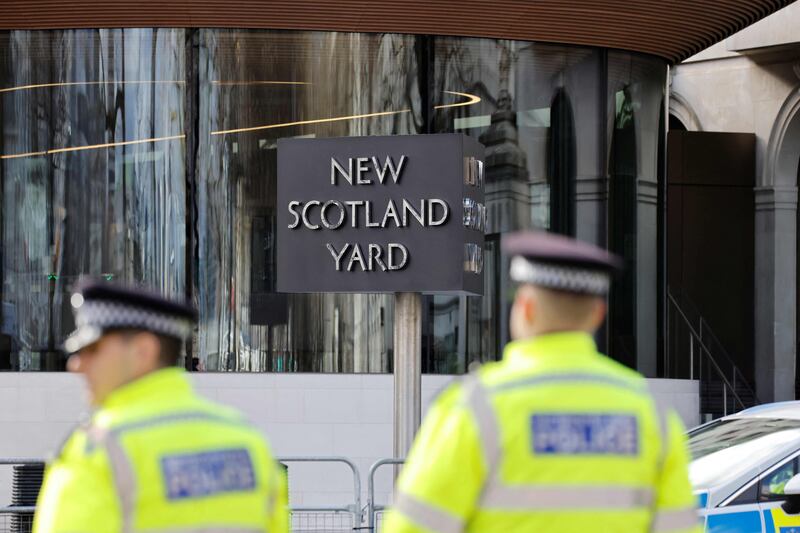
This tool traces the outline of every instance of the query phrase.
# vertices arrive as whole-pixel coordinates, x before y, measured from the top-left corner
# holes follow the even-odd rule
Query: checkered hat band
[[[510,276],[512,280],[557,290],[601,296],[607,294],[611,283],[610,275],[606,273],[569,266],[555,265],[530,261],[520,256],[511,259],[510,270]]]
[[[192,332],[192,323],[188,320],[146,309],[133,306],[101,301],[86,301],[76,311],[75,319],[77,327],[90,326],[106,329],[118,328],[123,329],[140,329],[181,339],[186,339]]]

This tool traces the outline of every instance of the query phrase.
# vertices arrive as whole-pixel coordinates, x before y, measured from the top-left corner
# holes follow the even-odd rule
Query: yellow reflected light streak
[[[33,84],[4,88],[0,89],[0,93],[12,92],[44,88],[63,87],[118,84],[122,85],[135,84],[186,84],[185,80],[152,80],[148,81],[132,80],[123,80],[117,81],[112,80],[108,81],[63,82],[37,84]],[[311,85],[311,82],[295,81],[225,81],[213,80],[211,83],[215,85]]]
[[[47,154],[46,150],[39,152],[32,152],[0,156],[0,160],[13,159],[17,158],[32,157],[43,156]]]
[[[169,136],[128,141],[122,141],[109,143],[54,149],[38,152],[32,152],[17,154],[4,155],[0,156],[1,160],[28,157],[34,157],[62,153],[116,147],[158,142],[182,139],[186,138],[184,134]]]
[[[184,80],[164,80],[142,81],[135,81],[98,81],[76,82],[64,82],[40,84],[35,84],[11,87],[0,89],[0,93],[12,92],[42,88],[63,87],[95,85],[122,84],[120,85],[133,84],[185,84]]]
[[[52,154],[88,150],[132,145],[157,142],[181,139],[185,139],[185,134],[176,135],[163,137],[125,141],[92,145],[47,150],[47,154]]]
[[[263,81],[226,81],[212,80],[212,85],[313,85],[309,82],[297,81],[271,81],[267,80]]]
[[[282,123],[226,130],[212,131],[210,135],[223,135],[256,131],[302,125],[317,124],[376,117],[393,115],[407,113],[411,111],[410,109],[402,109],[404,110],[379,112],[320,119],[315,119]],[[435,109],[442,109],[446,108],[473,105],[481,101],[481,97],[468,93],[452,91],[443,91],[446,93],[466,97],[466,101],[451,104],[447,104],[435,106]],[[290,82],[293,83],[306,83],[304,82]]]
[[[251,127],[234,129],[228,130],[212,131],[210,135],[221,135],[257,131],[284,127],[313,124],[327,123],[341,121],[392,115],[401,114],[410,112],[410,109],[402,109],[404,110],[379,112],[356,115],[299,121],[290,122]]]
[[[461,102],[450,104],[446,104],[435,106],[434,105],[434,109],[441,109],[454,107],[467,106],[476,104],[481,101],[481,97],[468,93],[459,92],[453,91],[442,91],[445,93],[464,97],[468,99],[468,100]]]
[[[222,135],[248,132],[294,126],[326,123],[394,115],[408,113],[411,109],[404,109],[396,111],[388,111],[336,117],[298,121],[226,130],[214,131],[210,135]],[[185,139],[185,134],[171,136],[100,144],[56,149],[51,149],[46,151],[4,155],[0,155],[0,160],[28,157],[36,157],[52,154],[132,145],[181,139]],[[466,97],[466,101],[451,104],[435,105],[433,109],[440,109],[473,105],[481,102],[481,97],[468,93],[452,91],[443,91],[446,93]],[[47,84],[35,86],[26,86],[7,89],[0,89],[0,92],[30,88],[50,86],[110,83],[115,82],[68,82],[61,84]],[[309,82],[297,82],[264,81],[260,82],[245,82],[247,83],[270,84],[288,84],[307,85]],[[124,83],[185,83],[181,81],[167,82],[154,81],[156,82],[121,82]],[[212,81],[213,84],[237,84],[242,82],[228,82]]]

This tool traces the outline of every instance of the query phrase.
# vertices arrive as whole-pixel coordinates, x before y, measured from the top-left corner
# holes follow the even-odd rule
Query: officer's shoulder
[[[508,363],[504,360],[483,363],[471,373],[473,375],[484,383],[490,384],[498,380],[502,380],[508,373],[510,370]]]
[[[237,429],[246,433],[250,433],[261,438],[262,434],[261,430],[244,414],[235,408],[212,401],[205,398],[198,398],[199,405],[212,417],[224,423],[233,429]]]
[[[619,378],[631,381],[631,382],[642,386],[646,386],[646,378],[638,372],[609,357],[601,354],[600,361],[607,371]]]
[[[53,459],[62,459],[72,454],[76,451],[84,452],[88,437],[87,433],[88,423],[82,421],[71,428],[71,429],[60,443],[53,454]]]
[[[156,402],[156,399],[140,402],[135,405],[129,405],[117,411],[102,413],[103,417],[96,417],[98,424],[118,435],[145,432],[153,427],[167,425],[177,422],[186,421],[195,421],[201,423],[209,423],[223,426],[229,430],[238,430],[254,432],[257,430],[242,413],[232,408],[212,401],[199,395],[194,395],[187,400],[171,404],[166,407]]]
[[[471,381],[476,379],[482,382],[498,373],[502,372],[502,365],[500,361],[496,361],[482,364],[468,373],[457,377],[441,387],[434,396],[434,403],[439,407],[451,407],[462,403],[465,399],[465,394]]]
[[[433,396],[432,405],[438,409],[447,409],[457,404],[463,388],[462,377],[458,377],[439,387]]]

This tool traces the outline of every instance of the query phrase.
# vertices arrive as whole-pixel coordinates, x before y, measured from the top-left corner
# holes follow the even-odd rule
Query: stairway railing
[[[701,412],[704,404],[711,404],[714,399],[707,396],[715,392],[714,384],[721,384],[722,406],[721,414],[725,416],[730,413],[746,408],[758,403],[758,399],[748,380],[734,362],[707,322],[685,295],[680,303],[673,292],[668,288],[667,293],[669,306],[667,319],[668,339],[672,339],[672,331],[678,324],[687,329],[688,336],[679,342],[688,342],[689,359],[688,378],[700,379],[701,385]],[[669,355],[676,346],[667,346],[666,373],[670,375]],[[689,312],[695,316],[695,321],[688,317]],[[708,372],[703,372],[704,367],[708,368]],[[684,375],[672,377],[688,377]]]

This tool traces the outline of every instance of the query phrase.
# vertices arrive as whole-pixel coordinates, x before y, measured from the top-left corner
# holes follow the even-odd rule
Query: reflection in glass
[[[420,94],[417,86],[415,38],[408,36],[297,32],[200,31],[200,93],[199,138],[208,142],[198,154],[198,217],[197,234],[199,262],[196,293],[202,321],[197,348],[202,367],[211,370],[330,372],[391,372],[393,308],[391,295],[359,294],[275,294],[275,253],[278,246],[292,243],[275,243],[277,139],[284,137],[319,137],[418,133],[422,127]]]
[[[601,143],[604,138],[602,123],[603,100],[599,77],[603,56],[598,50],[510,41],[440,37],[436,39],[434,51],[434,102],[444,90],[466,91],[482,97],[480,104],[461,109],[438,110],[434,116],[435,132],[462,132],[479,138],[486,148],[486,179],[485,188],[487,215],[485,270],[485,293],[484,297],[426,297],[429,323],[424,329],[423,369],[429,371],[465,372],[471,363],[496,360],[509,338],[507,319],[514,291],[507,277],[508,259],[499,252],[503,233],[525,229],[537,229],[566,233],[605,246],[605,213],[606,181],[604,174]]]
[[[601,349],[625,363],[654,376],[656,362],[658,231],[658,122],[666,72],[663,60],[617,51],[503,40],[381,34],[226,30],[129,29],[0,33],[0,288],[0,369],[57,369],[64,365],[57,348],[73,324],[65,296],[75,278],[87,273],[154,285],[165,293],[190,294],[200,311],[200,324],[191,346],[194,367],[211,371],[388,372],[392,370],[393,297],[379,294],[276,294],[275,261],[281,243],[276,241],[276,148],[278,138],[463,132],[485,144],[485,196],[484,297],[428,296],[423,297],[423,371],[462,374],[474,363],[498,359],[509,336],[507,318],[514,291],[507,277],[508,259],[500,253],[503,234],[525,228],[565,233],[610,248],[624,257],[629,270],[611,292],[609,325],[596,336]],[[465,262],[478,268],[480,261],[470,250]],[[477,209],[470,224],[484,222]]]
[[[690,454],[693,459],[689,471],[690,479],[695,490],[706,489],[728,483],[749,471],[759,468],[765,457],[773,456],[784,450],[800,437],[800,422],[792,419],[786,419],[755,417],[723,420],[718,420],[690,431],[688,444]]]
[[[551,231],[575,237],[575,189],[576,185],[575,172],[575,142],[574,121],[572,109],[567,92],[562,88],[558,88],[553,99],[550,110],[550,127],[548,133],[548,174],[550,186],[550,203],[552,211],[552,219],[550,223]]]
[[[657,327],[658,195],[658,158],[661,105],[665,87],[665,71],[660,61],[619,52],[609,52],[608,63],[609,124],[610,152],[608,157],[609,181],[608,245],[610,250],[622,257],[625,263],[625,273],[616,282],[610,296],[609,326],[610,352],[616,359],[650,377],[655,377],[657,372]]]
[[[149,29],[141,30],[94,30],[38,32],[17,31],[0,33],[0,113],[2,125],[0,152],[1,240],[2,326],[0,333],[0,368],[55,370],[64,366],[58,349],[73,325],[67,294],[72,283],[82,274],[146,283],[168,293],[185,293],[185,190],[183,113],[185,74],[183,30]]]

